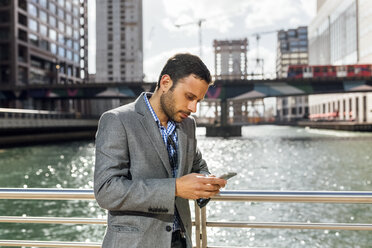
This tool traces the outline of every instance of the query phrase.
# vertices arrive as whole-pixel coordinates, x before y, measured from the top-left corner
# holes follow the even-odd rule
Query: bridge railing
[[[214,201],[232,201],[255,202],[294,202],[317,203],[372,203],[372,192],[362,191],[262,191],[223,191],[211,199]],[[298,229],[357,230],[372,231],[372,224],[356,223],[312,223],[278,222],[211,222],[207,221],[206,209],[209,205],[201,209],[195,204],[195,220],[193,224],[195,227],[195,233],[196,247],[208,248],[214,248],[211,246],[207,246],[207,227],[248,228],[281,228]],[[0,188],[0,199],[22,199],[45,200],[94,200],[93,190],[89,189],[40,189]],[[106,219],[98,218],[75,218],[53,217],[29,217],[7,216],[0,216],[0,223],[37,223],[60,224],[106,224]],[[100,247],[101,243],[94,243],[50,241],[12,240],[0,240],[0,246],[47,247]]]

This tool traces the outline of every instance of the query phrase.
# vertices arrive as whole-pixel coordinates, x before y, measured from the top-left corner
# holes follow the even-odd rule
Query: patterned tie
[[[167,147],[170,164],[172,168],[173,176],[174,177],[176,177],[175,173],[177,169],[178,158],[177,149],[176,145],[172,137],[172,134],[169,134],[167,138]]]

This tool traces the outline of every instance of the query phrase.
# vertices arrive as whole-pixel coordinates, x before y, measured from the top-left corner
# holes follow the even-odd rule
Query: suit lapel
[[[136,102],[135,107],[137,111],[141,116],[140,121],[146,132],[146,133],[150,140],[154,148],[157,152],[164,166],[168,173],[168,177],[172,177],[172,172],[171,167],[169,161],[168,153],[165,146],[163,141],[159,130],[143,98],[144,97],[144,93],[142,93],[139,98],[137,98]]]
[[[187,144],[187,136],[184,130],[182,123],[178,124],[177,125],[177,133],[178,141],[179,149],[178,147],[179,157],[179,163],[178,168],[177,177],[181,177],[182,176],[185,169],[186,163]]]

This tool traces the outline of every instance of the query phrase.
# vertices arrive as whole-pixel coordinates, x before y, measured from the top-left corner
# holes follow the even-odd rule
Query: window
[[[0,14],[0,23],[6,23],[10,21],[10,17],[9,12],[1,11]]]
[[[73,46],[75,51],[79,51],[79,46],[78,42],[73,42]]]
[[[2,60],[4,61],[5,59],[5,61],[9,59],[9,46],[6,44],[2,45],[0,45],[0,61]]]
[[[65,26],[63,22],[61,21],[59,21],[58,24],[58,29],[62,32],[64,32]]]
[[[77,63],[79,62],[79,57],[77,53],[75,53],[74,56],[74,62]]]
[[[56,5],[54,3],[50,2],[49,5],[49,11],[53,13],[54,14],[56,14]]]
[[[59,8],[58,11],[58,17],[60,17],[62,19],[66,18],[64,16],[64,10]]]
[[[56,18],[52,16],[49,16],[49,23],[51,26],[56,27]]]
[[[39,41],[38,40],[38,36],[34,34],[30,34],[28,35],[30,43],[36,46],[38,46]]]
[[[28,13],[33,16],[36,17],[37,17],[37,7],[34,5],[29,3],[28,6]]]
[[[74,6],[73,9],[73,14],[74,16],[78,16],[79,14],[79,12],[78,7]]]
[[[43,36],[47,36],[48,35],[47,26],[42,24],[40,24],[40,32]]]
[[[18,15],[18,22],[23,25],[26,26],[27,26],[27,17],[24,15],[20,13]]]
[[[79,27],[79,23],[77,18],[75,18],[74,17],[73,22],[74,27]]]
[[[58,34],[58,42],[62,44],[64,44],[65,40],[64,35],[62,34]]]
[[[65,0],[58,0],[58,4],[63,7],[64,7],[64,4]]]
[[[47,1],[45,0],[39,0],[39,4],[45,8],[47,8]]]
[[[73,37],[75,40],[79,39],[79,34],[78,30],[74,30],[73,33]]]
[[[68,36],[72,36],[72,28],[70,26],[66,25],[66,33]]]
[[[1,0],[0,3],[0,7],[5,6],[9,6],[10,2],[10,0]]]
[[[72,56],[72,52],[69,50],[67,50],[66,55],[67,59],[72,60],[73,59]]]
[[[66,3],[66,9],[69,11],[73,10],[72,9],[72,7],[71,2],[67,1],[66,1],[65,5]]]
[[[68,48],[72,48],[72,40],[68,38],[66,41],[66,45]]]
[[[40,20],[46,23],[47,23],[47,13],[44,11],[40,10],[39,13]]]
[[[55,43],[51,43],[50,46],[50,52],[54,53],[52,54],[57,54],[57,47]]]
[[[27,42],[27,32],[21,29],[19,29],[18,33],[18,37],[19,39]]]
[[[38,30],[38,24],[35,20],[31,19],[29,19],[29,27],[32,31],[37,32]]]
[[[49,42],[45,40],[41,40],[39,46],[40,48],[44,50],[49,51]]]
[[[54,40],[55,42],[57,39],[57,34],[55,30],[51,29],[49,31],[49,35],[50,39]]]
[[[65,49],[63,47],[59,47],[58,50],[58,55],[62,57],[66,56],[65,55]]]
[[[72,16],[70,14],[66,13],[66,19],[67,23],[72,24]]]

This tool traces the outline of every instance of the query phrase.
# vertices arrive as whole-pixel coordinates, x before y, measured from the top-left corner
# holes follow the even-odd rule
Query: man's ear
[[[169,91],[168,90],[172,87],[173,83],[173,82],[168,74],[164,74],[161,78],[160,83],[160,88],[161,92],[165,93]]]

